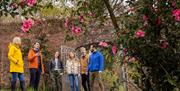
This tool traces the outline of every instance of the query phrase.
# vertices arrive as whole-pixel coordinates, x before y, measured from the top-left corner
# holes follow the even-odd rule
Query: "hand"
[[[87,75],[88,75],[88,72],[84,73]]]
[[[60,73],[60,75],[63,75],[63,73]]]
[[[19,60],[17,60],[16,64],[18,64]]]
[[[99,73],[102,73],[102,71],[99,71]]]
[[[36,57],[40,56],[41,52],[40,54],[39,52],[35,54]]]
[[[80,75],[82,74],[78,74],[78,77],[82,76]]]

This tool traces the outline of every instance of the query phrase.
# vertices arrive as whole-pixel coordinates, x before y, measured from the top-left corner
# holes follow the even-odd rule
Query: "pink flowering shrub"
[[[27,0],[27,4],[30,8],[31,7],[35,5],[37,1],[35,0]]]
[[[98,45],[104,47],[108,47],[108,43],[104,42],[100,42]]]
[[[174,10],[173,10],[172,14],[173,12],[173,15],[177,21],[180,21],[180,9],[176,9]]]
[[[145,36],[145,32],[141,30],[137,30],[135,33],[136,38],[141,38]]]
[[[28,19],[23,21],[23,23],[21,27],[22,31],[24,32],[28,32],[32,26],[33,26],[34,22],[31,18]]]
[[[116,45],[113,45],[112,48],[112,53],[115,55],[117,53],[118,49]]]

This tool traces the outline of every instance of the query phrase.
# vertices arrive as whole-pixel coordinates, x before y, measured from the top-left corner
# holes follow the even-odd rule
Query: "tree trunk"
[[[112,8],[109,2],[109,0],[103,0],[107,8],[111,18],[114,28],[116,31],[118,38],[119,36],[119,31],[120,29],[117,23],[117,21]]]

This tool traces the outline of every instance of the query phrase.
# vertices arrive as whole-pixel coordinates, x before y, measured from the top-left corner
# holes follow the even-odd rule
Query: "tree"
[[[119,43],[123,44],[123,47],[127,48],[127,55],[135,57],[138,61],[138,65],[139,65],[137,68],[138,72],[141,76],[142,77],[138,79],[136,77],[134,80],[142,90],[147,91],[170,91],[175,90],[180,88],[179,85],[179,61],[178,61],[180,56],[179,49],[180,49],[179,45],[180,43],[179,38],[179,34],[180,22],[178,18],[180,14],[179,11],[180,6],[180,2],[177,0],[138,0],[139,1],[133,0],[128,0],[126,1],[129,7],[129,9],[125,15],[124,13],[124,22],[125,28],[122,32],[121,30],[121,35],[119,39],[118,38]],[[141,80],[140,82],[138,81]]]
[[[180,26],[179,22],[180,14],[180,2],[176,0],[172,1],[166,0],[137,0],[139,1],[133,0],[127,0],[126,3],[130,10],[124,10],[128,12],[122,14],[121,19],[123,23],[124,28],[120,30],[117,24],[117,19],[108,1],[95,0],[87,2],[89,6],[83,7],[83,6],[76,10],[74,16],[81,16],[82,13],[88,17],[87,13],[88,9],[96,12],[95,19],[97,21],[101,21],[108,18],[103,16],[106,9],[100,7],[105,5],[107,7],[110,16],[112,20],[113,25],[116,31],[115,34],[118,35],[113,42],[118,44],[119,49],[121,49],[120,45],[123,45],[123,48],[125,48],[126,55],[135,58],[138,62],[136,68],[141,78],[134,78],[135,83],[144,91],[150,90],[154,91],[158,90],[172,90],[179,89],[179,62],[178,62],[180,54],[179,51],[179,43],[180,45],[179,36],[179,32],[178,30]],[[75,34],[79,34],[83,29],[86,33],[86,29],[84,29],[84,23],[80,22],[76,19],[70,20],[76,22],[70,24],[75,24],[75,26],[81,26],[82,29],[78,29],[74,28],[72,30]],[[102,5],[100,6],[94,6],[97,4]],[[82,21],[85,17],[81,17]],[[90,22],[85,25],[91,24]],[[83,5],[84,1],[83,3],[78,5]],[[101,17],[104,17],[103,19],[101,20]],[[91,3],[96,2],[93,4]],[[99,25],[102,26],[104,25]]]

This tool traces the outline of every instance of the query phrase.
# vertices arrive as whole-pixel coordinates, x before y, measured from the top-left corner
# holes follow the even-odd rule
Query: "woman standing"
[[[60,53],[58,52],[59,51],[55,52],[54,58],[51,60],[50,69],[50,74],[52,81],[52,88],[53,86],[52,91],[62,91],[62,82],[63,68],[63,64],[59,57],[60,57]]]
[[[66,63],[66,70],[70,81],[71,91],[79,91],[79,83],[78,76],[80,76],[80,63],[78,59],[76,58],[75,53],[71,52],[69,54],[69,58]]]
[[[81,47],[80,49],[81,55],[81,59],[80,57],[81,63],[81,71],[82,85],[84,89],[84,91],[91,91],[90,88],[90,83],[89,74],[87,69],[88,69],[89,56],[89,52],[88,54],[86,50],[84,47]]]
[[[44,67],[43,63],[42,56],[40,49],[40,44],[39,42],[35,42],[34,44],[34,48],[30,49],[29,53],[28,54],[29,67],[30,73],[30,87],[33,88],[35,89],[33,90],[38,90],[38,87],[40,79],[41,74],[45,73],[44,72]]]
[[[15,91],[16,87],[16,82],[19,77],[20,82],[20,86],[22,91],[25,91],[25,86],[24,73],[23,75],[24,71],[24,62],[22,57],[22,53],[20,47],[21,45],[21,41],[20,37],[16,37],[14,38],[12,43],[10,43],[9,47],[8,58],[10,61],[10,73],[12,74],[11,87],[11,91]]]

